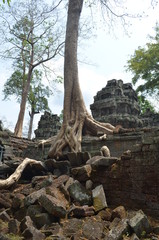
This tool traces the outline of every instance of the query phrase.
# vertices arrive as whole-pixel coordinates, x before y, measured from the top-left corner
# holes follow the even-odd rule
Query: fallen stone
[[[22,236],[26,239],[38,239],[42,240],[45,239],[45,235],[42,233],[41,232],[41,231],[35,228],[31,219],[29,216],[26,216],[23,220],[20,225],[21,233],[22,231]]]
[[[52,196],[56,198],[60,203],[60,204],[66,208],[69,206],[69,201],[66,199],[69,199],[69,194],[66,189],[65,189],[63,185],[60,185],[59,188],[55,187],[53,183],[52,185],[46,188],[46,192],[47,194]]]
[[[19,232],[20,222],[16,219],[11,219],[8,224],[9,233],[18,234]]]
[[[39,202],[41,205],[46,211],[54,216],[61,218],[64,218],[65,217],[67,212],[66,211],[66,206],[63,206],[59,200],[54,197],[47,194],[43,195],[41,195],[39,199]]]
[[[69,212],[68,216],[71,217],[78,217],[76,218],[80,217],[84,217],[93,216],[95,212],[93,207],[91,206],[92,207],[86,206],[74,206]]]
[[[112,213],[112,221],[114,218],[118,218],[123,219],[127,217],[127,213],[124,207],[125,206],[119,206],[113,210]]]
[[[49,214],[45,212],[44,214],[44,212],[42,213],[36,214],[34,217],[34,221],[33,221],[35,225],[38,229],[40,229],[45,226],[49,226],[54,222],[58,220],[53,216],[52,216]]]
[[[21,222],[24,217],[26,216],[27,208],[25,207],[21,207],[21,208],[17,210],[14,214],[14,216],[17,220]]]
[[[71,165],[71,167],[77,167],[82,165],[83,161],[82,152],[76,152],[78,153],[72,152],[68,152],[67,155],[69,161]]]
[[[61,176],[53,180],[52,186],[53,184],[54,186],[55,187],[59,187],[64,184],[68,181],[70,177],[67,175],[61,175]]]
[[[86,183],[86,189],[88,190],[92,190],[93,182],[91,180],[87,180]]]
[[[25,198],[24,201],[25,206],[28,206],[37,202],[35,201],[39,201],[37,200],[39,199],[41,195],[45,194],[46,192],[45,188],[43,188],[39,190],[32,193]]]
[[[33,177],[32,182],[32,187],[37,190],[38,190],[45,187],[49,186],[53,183],[54,179],[54,176],[52,175],[48,175],[50,176],[37,176]]]
[[[101,167],[103,168],[107,168],[117,162],[118,158],[112,157],[100,157],[100,158],[96,160],[91,164],[93,170],[94,169],[101,168]]]
[[[83,206],[84,205],[89,205],[89,207],[92,203],[92,199],[91,195],[89,191],[85,189],[79,181],[75,180],[72,184],[69,185],[68,190],[72,199],[76,202],[77,202],[81,205]]]
[[[59,170],[60,174],[60,175],[65,174],[69,174],[70,172],[70,166],[71,168],[70,162],[66,160],[64,161],[57,161],[54,159],[49,159],[45,161],[45,165],[48,171],[54,173],[54,170],[57,169]]]
[[[82,228],[83,236],[87,239],[91,240],[102,239],[103,237],[104,226],[101,222],[94,220],[90,218],[88,219],[87,219],[85,223],[84,223]]]
[[[111,221],[112,215],[112,210],[110,208],[106,208],[106,209],[99,211],[98,215],[102,220],[107,221]]]
[[[148,233],[151,231],[151,227],[148,220],[147,216],[144,214],[142,210],[138,210],[140,211],[137,211],[133,217],[129,219],[129,224],[130,226],[139,238],[140,238],[143,232]]]
[[[0,208],[4,208],[2,207],[6,208],[10,208],[12,204],[12,200],[11,202],[9,195],[8,197],[8,194],[2,193],[0,193]]]
[[[19,209],[19,208],[24,206],[24,200],[25,196],[23,194],[19,193],[18,193],[14,195],[12,202],[12,208],[15,209]]]
[[[66,240],[67,238],[68,236],[69,238],[70,239],[80,239],[81,234],[82,230],[83,222],[85,222],[81,219],[76,218],[72,218],[67,220],[63,222],[62,221],[63,230],[63,234],[65,237]],[[79,236],[79,238],[76,237]]]
[[[127,219],[123,219],[121,220],[120,220],[118,224],[111,229],[108,234],[105,238],[105,240],[119,240],[123,239],[123,236],[128,234],[129,235],[130,235],[129,224],[128,226],[128,221]]]
[[[86,181],[90,178],[92,167],[91,169],[91,165],[85,165],[81,167],[72,168],[71,171],[72,174],[76,180],[81,181]]]
[[[92,158],[88,159],[88,162],[87,160],[86,164],[91,164],[97,160],[101,158],[102,158],[104,157],[100,155],[98,156],[93,156]]]
[[[103,187],[104,186],[100,185],[98,186],[94,189],[92,191],[93,205],[96,212],[97,212],[107,207],[108,207],[106,200],[106,199]]]
[[[5,209],[4,211],[0,212],[0,219],[6,222],[9,222],[10,221],[10,217],[6,211]]]

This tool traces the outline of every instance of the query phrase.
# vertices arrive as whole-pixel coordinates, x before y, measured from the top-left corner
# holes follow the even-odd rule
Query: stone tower
[[[42,115],[39,122],[38,123],[38,130],[37,128],[34,132],[35,134],[35,138],[38,139],[46,139],[52,136],[56,135],[61,127],[60,119],[56,114],[52,114],[46,111],[45,111],[44,115]]]
[[[94,103],[90,105],[90,108],[92,112],[93,117],[97,120],[101,122],[107,122],[113,124],[114,126],[118,125],[122,125],[122,127],[127,128],[131,128],[142,127],[142,121],[139,117],[140,112],[140,108],[139,106],[136,92],[133,90],[132,85],[131,83],[124,84],[122,80],[118,80],[114,79],[108,81],[106,87],[102,88],[102,90],[98,91],[95,97],[94,98]]]

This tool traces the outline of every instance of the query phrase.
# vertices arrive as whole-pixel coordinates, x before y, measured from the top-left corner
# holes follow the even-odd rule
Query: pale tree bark
[[[115,127],[110,124],[104,123],[100,123],[94,120],[91,116],[86,109],[79,83],[78,74],[77,51],[78,41],[78,37],[79,21],[83,5],[83,0],[69,0],[67,22],[66,30],[65,47],[64,75],[64,105],[63,124],[58,135],[56,139],[53,143],[47,156],[51,158],[53,157],[57,158],[61,155],[64,148],[68,146],[71,152],[77,152],[81,151],[82,134],[84,134],[84,130],[95,136],[100,130],[104,134],[113,134]]]
[[[10,187],[17,182],[18,182],[18,181],[20,178],[24,170],[28,164],[35,164],[42,165],[42,162],[38,161],[33,159],[25,158],[22,163],[18,166],[14,173],[8,177],[8,178],[4,180],[0,180],[0,189],[6,189]]]
[[[22,137],[23,124],[25,112],[27,100],[30,86],[32,73],[33,69],[31,65],[30,64],[30,69],[29,69],[27,81],[24,87],[24,88],[21,101],[20,108],[20,109],[17,122],[14,130],[14,135],[18,137]],[[32,57],[33,59],[33,56]]]

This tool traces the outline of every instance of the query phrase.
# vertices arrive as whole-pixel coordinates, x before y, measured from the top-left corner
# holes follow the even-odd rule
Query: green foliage
[[[138,95],[138,100],[140,107],[142,115],[143,114],[148,110],[152,112],[153,113],[155,113],[156,112],[154,108],[150,102],[151,101],[149,101],[145,98],[146,97],[142,95]]]
[[[147,46],[143,47],[139,47],[127,62],[127,70],[132,72],[133,76],[132,80],[133,84],[134,84],[138,83],[139,85],[135,91],[140,92],[144,95],[154,96],[159,95],[159,26],[157,23],[155,29],[156,34],[155,37],[150,37],[150,42],[145,45]],[[140,80],[144,80],[142,82],[142,84]]]
[[[7,0],[8,5],[10,5],[11,0]],[[4,5],[6,2],[7,1],[3,0]]]
[[[42,83],[42,72],[35,69],[32,75],[32,79],[30,87],[30,89],[27,100],[30,107],[34,112],[40,112],[44,110],[50,110],[48,106],[48,99],[51,93],[51,91],[48,86],[44,86]],[[10,96],[12,96],[14,95],[19,103],[21,100],[23,89],[24,82],[25,82],[27,78],[27,74],[23,77],[22,69],[17,69],[11,76],[4,85],[3,94],[4,92],[4,100],[8,100]]]

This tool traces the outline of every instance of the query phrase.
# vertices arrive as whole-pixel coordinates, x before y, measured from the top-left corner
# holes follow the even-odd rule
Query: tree
[[[152,112],[153,113],[155,113],[155,109],[150,102],[151,101],[149,101],[145,98],[146,97],[142,95],[138,95],[138,101],[140,106],[141,112],[141,114],[143,114],[148,110]]]
[[[11,0],[7,0],[7,4],[10,5]],[[5,4],[6,1],[4,0],[1,1]]]
[[[28,103],[30,109],[29,113],[30,119],[28,134],[28,138],[30,139],[31,138],[33,123],[34,115],[46,110],[50,111],[48,104],[48,100],[47,100],[52,92],[49,88],[48,86],[44,86],[42,83],[42,72],[35,70],[32,75],[32,78],[30,87],[27,99],[27,103]],[[10,98],[9,97],[14,95],[17,99],[17,102],[21,102],[22,95],[23,89],[23,75],[22,71],[19,71],[22,69],[17,69],[6,82],[4,86],[3,92],[4,96],[4,100],[9,100]]]
[[[34,115],[39,113],[44,110],[46,110],[50,111],[50,109],[48,105],[48,101],[47,98],[49,98],[51,92],[48,86],[45,87],[41,82],[37,81],[36,80],[35,85],[33,83],[30,87],[29,95],[28,100],[30,106],[29,117],[30,115],[30,120],[28,134],[28,139],[31,139],[32,130],[33,126]]]
[[[63,149],[67,146],[69,147],[70,151],[76,152],[81,151],[82,134],[88,134],[97,135],[99,131],[105,134],[113,134],[114,131],[118,131],[118,127],[116,128],[108,123],[100,123],[93,119],[93,118],[88,112],[86,108],[80,88],[78,76],[77,52],[78,40],[79,21],[82,10],[84,0],[68,0],[68,10],[66,30],[65,43],[65,48],[64,73],[64,102],[63,123],[60,131],[52,145],[48,154],[48,157],[54,157],[58,158],[62,153]],[[97,1],[94,0],[86,2],[90,5],[89,6],[93,5],[98,1],[101,5],[101,9],[106,9],[106,15],[112,25],[113,23],[113,17],[121,19],[122,22],[125,26],[125,18],[129,16],[129,14],[121,12],[119,9],[121,5],[118,1],[114,0],[110,1],[104,0]],[[112,6],[115,6],[113,11]]]
[[[54,12],[56,12],[57,7],[60,3],[60,0],[56,4],[54,0],[54,6],[50,7],[39,0],[32,0],[28,1],[19,1],[5,11],[2,11],[1,19],[3,19],[2,28],[0,29],[3,40],[1,43],[4,44],[3,49],[4,49],[5,44],[7,45],[4,51],[1,51],[1,55],[6,59],[7,58],[15,60],[16,58],[16,63],[21,64],[23,68],[23,88],[21,101],[20,105],[20,109],[17,122],[15,127],[14,134],[19,137],[23,136],[22,135],[22,130],[27,99],[31,83],[33,71],[40,66],[42,66],[46,72],[48,68],[45,63],[58,56],[63,46],[63,32],[58,20],[58,14]]]
[[[159,26],[157,23],[155,29],[156,34],[155,37],[150,37],[150,42],[146,44],[146,46],[144,47],[140,47],[136,50],[135,51],[134,55],[131,56],[127,63],[127,70],[132,72],[133,76],[132,80],[133,84],[139,83],[139,85],[136,90],[137,92],[143,94],[141,95],[155,97],[159,96]]]

